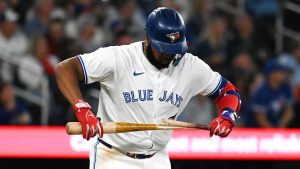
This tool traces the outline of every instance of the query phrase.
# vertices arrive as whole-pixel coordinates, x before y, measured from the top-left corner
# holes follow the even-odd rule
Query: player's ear
[[[145,32],[145,41],[148,45],[150,42],[150,41],[148,36]]]

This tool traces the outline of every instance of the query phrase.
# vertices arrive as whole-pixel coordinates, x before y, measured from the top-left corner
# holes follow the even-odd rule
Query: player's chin
[[[172,61],[173,59],[168,60],[170,59],[164,60],[166,59],[160,61],[160,63],[164,65],[169,65]]]
[[[167,65],[165,64],[170,64],[174,58],[172,57],[164,57],[160,59],[160,61],[161,63]]]

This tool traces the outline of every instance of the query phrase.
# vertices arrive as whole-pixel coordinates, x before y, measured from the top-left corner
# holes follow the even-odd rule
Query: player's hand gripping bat
[[[160,124],[138,124],[134,123],[116,122],[104,122],[103,125],[104,133],[116,133],[131,132],[135,131],[154,130],[164,130],[185,129],[196,129],[209,130],[209,127],[205,125],[193,123],[171,120],[163,119],[162,122],[164,123]],[[66,131],[68,135],[77,135],[82,134],[82,130],[81,125],[79,122],[68,122],[66,126]]]

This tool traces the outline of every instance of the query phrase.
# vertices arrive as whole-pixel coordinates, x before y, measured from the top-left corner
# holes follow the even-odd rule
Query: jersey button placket
[[[152,78],[153,82],[152,80],[153,90],[153,106],[152,119],[153,123],[157,123],[156,114],[157,114],[158,106],[158,96],[159,98],[158,82],[159,72],[155,72],[155,74],[153,74]],[[149,139],[152,143],[151,147],[149,149],[150,151],[153,147],[153,143],[151,138],[152,136],[152,130],[149,134]]]
[[[159,112],[158,111],[160,110],[159,105],[160,105],[159,102],[159,98],[161,94],[161,85],[162,87],[161,82],[161,72],[159,72],[157,73],[156,88],[156,110],[154,115],[154,119],[157,123],[159,121],[156,121],[160,119],[157,119],[157,116]]]
[[[157,117],[156,119],[157,115],[157,111],[159,110],[158,106],[159,90],[159,79],[160,75],[159,74],[161,73],[157,72],[156,77],[155,84],[154,88],[155,86],[155,95],[154,100],[155,98],[154,102],[155,106],[154,110],[153,119],[154,122],[157,123]]]
[[[160,78],[161,76],[159,72],[157,76],[158,81],[157,82],[158,90],[160,93]]]

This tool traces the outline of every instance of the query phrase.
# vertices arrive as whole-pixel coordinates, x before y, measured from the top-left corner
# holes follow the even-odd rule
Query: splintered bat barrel
[[[153,130],[170,130],[175,129],[182,128],[184,127],[173,126],[169,126],[154,124],[138,124],[130,123],[112,122],[105,122],[107,123],[103,123],[103,127],[104,133],[119,133],[136,131]],[[72,135],[82,134],[82,130],[81,125],[79,122],[68,122],[66,126],[66,130],[67,134]]]
[[[200,129],[205,130],[209,130],[209,127],[206,125],[194,123],[185,122],[181,121],[172,120],[166,119],[162,119],[161,122],[163,122],[164,125],[177,127],[190,128]]]

